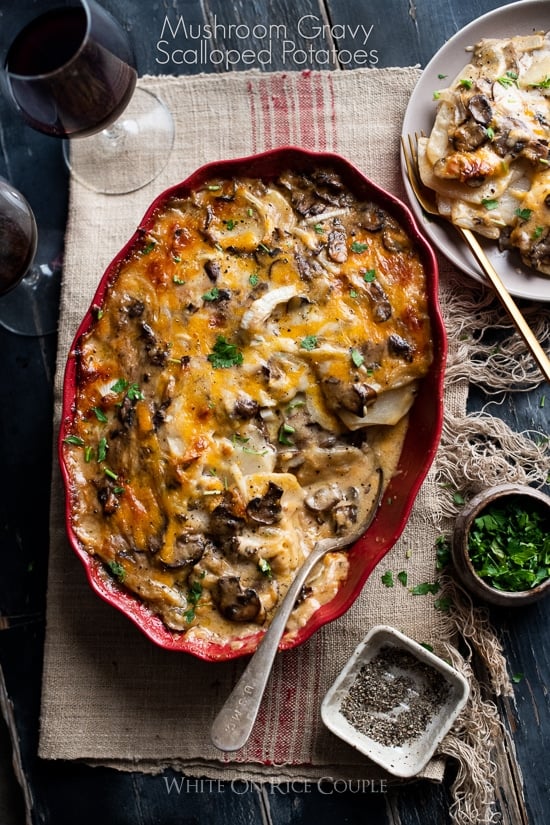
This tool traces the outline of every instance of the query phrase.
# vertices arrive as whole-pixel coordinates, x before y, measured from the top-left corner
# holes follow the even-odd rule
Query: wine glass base
[[[57,332],[61,278],[61,268],[53,264],[34,265],[20,283],[7,294],[0,297],[0,326],[15,334],[31,337],[39,337]]]
[[[152,93],[138,87],[122,115],[109,127],[101,132],[84,138],[64,141],[64,157],[72,175],[82,184],[93,191],[105,194],[124,194],[140,189],[156,178],[167,164],[173,146],[175,129],[171,114],[164,104]]]

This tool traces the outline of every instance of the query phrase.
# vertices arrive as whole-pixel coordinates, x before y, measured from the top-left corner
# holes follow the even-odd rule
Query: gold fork
[[[470,230],[452,224],[462,237],[470,249],[475,259],[493,287],[498,298],[510,317],[516,329],[524,341],[534,358],[547,382],[550,382],[550,360],[543,349],[497,272],[487,257],[476,237]],[[422,183],[418,169],[418,134],[407,136],[408,142],[402,137],[401,141],[408,176],[411,187],[423,211],[441,220],[447,220],[438,212],[433,191]]]

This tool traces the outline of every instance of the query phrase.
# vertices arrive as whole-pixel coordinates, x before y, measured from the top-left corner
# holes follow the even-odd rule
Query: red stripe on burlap
[[[336,149],[336,112],[333,79],[330,72],[319,72],[305,71],[300,73],[276,74],[251,79],[247,86],[251,125],[252,152],[258,152],[289,144],[301,145],[305,148],[320,151]]]

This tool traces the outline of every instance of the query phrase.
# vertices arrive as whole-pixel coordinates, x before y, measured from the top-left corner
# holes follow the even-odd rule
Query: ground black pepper
[[[341,713],[356,730],[385,746],[400,746],[421,736],[434,716],[445,702],[450,690],[450,685],[438,671],[417,659],[408,651],[385,644],[370,661],[362,665],[340,706]]]

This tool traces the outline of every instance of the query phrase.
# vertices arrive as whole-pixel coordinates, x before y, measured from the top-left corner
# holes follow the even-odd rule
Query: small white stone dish
[[[374,626],[356,649],[324,698],[321,708],[322,720],[329,730],[390,773],[403,778],[415,776],[425,767],[466,703],[469,695],[469,684],[462,674],[424,647],[389,625]]]

